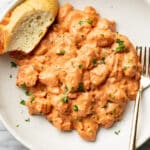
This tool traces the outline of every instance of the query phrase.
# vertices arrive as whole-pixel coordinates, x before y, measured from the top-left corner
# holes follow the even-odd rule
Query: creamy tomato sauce
[[[45,37],[33,52],[27,55],[16,52],[11,53],[11,55],[15,60],[19,67],[17,79],[17,86],[24,86],[29,91],[30,96],[26,104],[31,115],[41,115],[46,118],[57,128],[63,131],[70,131],[76,129],[80,136],[86,140],[93,141],[96,139],[96,135],[100,127],[108,128],[112,126],[116,121],[120,120],[128,102],[132,99],[135,99],[139,86],[140,73],[141,69],[139,60],[134,47],[127,37],[116,32],[115,26],[115,22],[103,18],[97,13],[95,9],[91,7],[87,7],[82,11],[74,9],[70,4],[61,6],[56,21],[50,29]]]

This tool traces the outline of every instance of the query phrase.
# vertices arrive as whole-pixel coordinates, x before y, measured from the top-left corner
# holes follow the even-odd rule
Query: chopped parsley
[[[89,19],[87,19],[87,23],[89,24],[93,24],[93,20]]]
[[[105,64],[105,57],[102,57],[100,61],[100,64]]]
[[[32,97],[30,101],[32,104],[35,99],[35,97]]]
[[[84,86],[82,82],[81,81],[78,85],[78,91],[80,92],[84,92]]]
[[[64,88],[65,92],[67,92],[69,90],[67,85],[66,84]]]
[[[78,67],[80,68],[78,69],[80,69],[84,68],[83,67],[82,63],[81,65],[80,63]]]
[[[70,89],[70,92],[74,92],[75,90],[74,86],[73,88],[72,86]]]
[[[108,101],[103,107],[103,108],[107,108],[108,106]]]
[[[123,70],[127,70],[129,67],[130,66],[125,66],[124,65]]]
[[[78,106],[77,105],[73,105],[73,109],[76,113],[78,110]]]
[[[64,94],[62,98],[61,99],[62,103],[67,103],[68,102],[68,98],[67,94]]]
[[[124,41],[123,41],[119,39],[116,40],[116,41],[118,45],[118,47],[116,49],[117,52],[122,52],[125,48]]]
[[[30,122],[30,118],[28,118],[24,120],[27,122]]]
[[[12,78],[12,75],[10,73],[9,78]]]
[[[120,130],[116,131],[113,132],[117,135],[121,134],[120,133]]]
[[[27,91],[24,93],[28,96],[30,96],[32,94],[28,91]]]
[[[65,50],[62,49],[56,54],[60,55],[64,55],[66,53]]]
[[[26,89],[26,84],[24,83],[19,86],[23,89]]]
[[[20,102],[21,105],[26,105],[25,99],[24,101],[23,98]]]
[[[10,62],[12,68],[17,68],[17,64],[16,63],[12,61],[13,62]]]
[[[100,34],[102,38],[103,36],[104,38],[104,34]]]
[[[74,69],[75,67],[73,60],[72,62],[71,60],[71,64]]]
[[[111,98],[114,100],[116,97],[113,95]]]
[[[79,122],[82,122],[82,118],[77,118],[78,123]]]
[[[19,127],[21,125],[17,124],[16,127]]]
[[[80,20],[79,23],[79,25],[83,25],[84,21]]]
[[[97,59],[94,58],[92,62],[93,64],[93,66],[97,66],[98,62],[97,64]]]
[[[128,59],[128,63],[131,63],[132,61],[132,59]]]

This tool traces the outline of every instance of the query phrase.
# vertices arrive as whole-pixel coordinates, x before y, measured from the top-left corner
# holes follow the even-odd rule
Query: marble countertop
[[[13,137],[6,129],[2,124],[0,121],[0,150],[27,150],[27,148],[26,148]],[[140,148],[137,150],[150,150],[150,140],[148,141]]]

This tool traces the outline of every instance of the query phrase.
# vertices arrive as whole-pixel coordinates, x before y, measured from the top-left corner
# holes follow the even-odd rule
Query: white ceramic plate
[[[81,139],[76,132],[64,133],[59,131],[43,118],[38,116],[32,117],[28,115],[26,107],[19,105],[20,98],[25,98],[24,92],[19,89],[15,86],[15,82],[17,69],[11,68],[10,63],[11,59],[6,55],[0,57],[0,117],[4,124],[11,133],[22,143],[26,146],[31,149],[42,150],[47,150],[51,149],[56,150],[75,150],[79,149],[86,150],[95,150],[99,149],[104,150],[128,150],[130,132],[133,110],[134,102],[130,102],[125,113],[124,112],[123,120],[116,124],[110,129],[100,129],[100,133],[99,131],[96,142],[87,142]],[[132,40],[135,45],[150,46],[150,28],[150,5],[148,1],[140,0],[75,0],[60,0],[61,4],[68,2],[72,3],[75,7],[81,9],[88,5],[94,6],[101,15],[107,18],[116,20],[118,27],[119,32],[128,36]],[[149,99],[150,95],[150,89],[144,92],[141,107],[138,132],[137,143],[138,147],[147,140],[150,136],[150,116],[149,118],[150,110],[150,101]],[[12,0],[6,0],[1,0],[0,6],[5,5],[9,1],[10,1],[12,6],[14,4]],[[114,134],[114,131],[117,131],[120,130],[120,134],[118,135]],[[24,120],[30,117],[30,123]],[[4,13],[4,6],[3,9],[0,9],[0,15],[3,10]],[[9,78],[10,74],[12,74],[13,78]],[[20,127],[16,127],[17,124]]]

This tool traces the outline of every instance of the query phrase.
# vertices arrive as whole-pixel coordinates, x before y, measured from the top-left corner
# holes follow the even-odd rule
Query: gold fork
[[[130,141],[129,150],[136,150],[136,140],[138,119],[138,116],[140,107],[140,103],[142,96],[142,92],[147,88],[150,86],[150,46],[149,48],[145,47],[144,48],[140,47],[138,47],[137,50],[137,52],[140,56],[140,58],[142,66],[142,73],[140,83],[140,87],[138,92],[137,95],[135,103],[135,105],[133,119],[132,123],[131,134]]]

